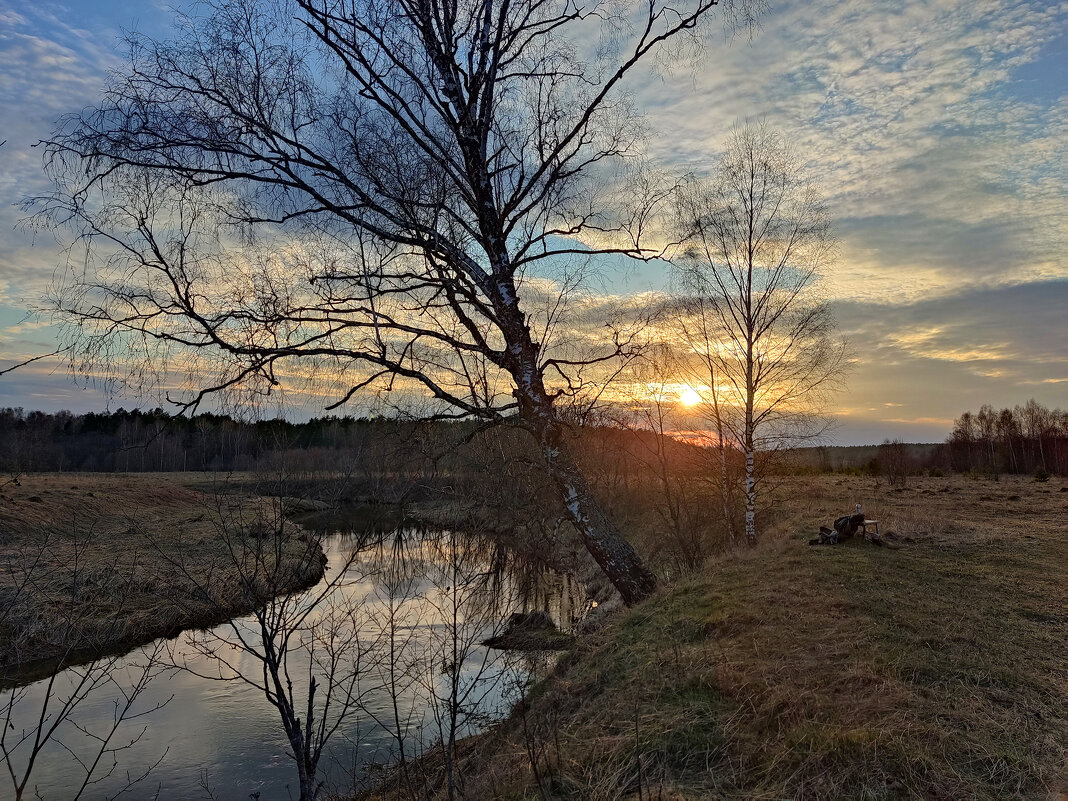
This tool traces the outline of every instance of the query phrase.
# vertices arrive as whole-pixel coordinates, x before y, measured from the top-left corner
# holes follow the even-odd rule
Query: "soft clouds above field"
[[[761,119],[786,132],[825,189],[842,243],[842,261],[825,286],[855,347],[859,365],[840,401],[841,441],[877,441],[886,436],[941,439],[954,415],[979,403],[1012,404],[1033,396],[1050,405],[1068,405],[1068,221],[1065,196],[1068,115],[1063,76],[1068,73],[1068,5],[1044,0],[904,0],[891,4],[851,0],[775,2],[751,40],[713,35],[713,47],[699,67],[644,77],[631,88],[653,127],[652,158],[687,171],[707,169],[733,122]],[[50,350],[53,331],[20,324],[27,305],[47,287],[61,253],[51,237],[11,230],[19,215],[13,204],[41,187],[39,154],[30,148],[62,113],[79,109],[96,96],[108,67],[118,63],[120,26],[163,32],[168,18],[161,5],[124,0],[71,4],[0,1],[0,141],[0,245],[0,359]],[[43,368],[0,378],[0,403],[46,408],[100,406],[103,396],[70,388],[63,373]],[[648,266],[610,288],[616,292],[663,286],[663,270]]]

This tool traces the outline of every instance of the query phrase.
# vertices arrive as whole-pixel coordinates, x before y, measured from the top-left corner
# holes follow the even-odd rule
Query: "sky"
[[[1010,0],[901,0],[889,4],[856,0],[772,0],[753,36],[715,37],[698,63],[639,75],[628,87],[650,126],[649,157],[672,170],[708,170],[734,124],[748,120],[762,121],[786,135],[828,202],[841,253],[821,285],[856,356],[854,368],[827,410],[837,421],[831,444],[865,444],[896,437],[911,441],[940,441],[960,413],[985,403],[1008,407],[1033,397],[1049,406],[1068,407],[1068,102],[1068,3]],[[125,0],[58,2],[0,0],[0,141],[8,140],[0,150],[0,367],[55,349],[55,327],[32,313],[63,259],[62,243],[25,225],[19,201],[47,188],[35,142],[49,134],[60,115],[79,110],[99,96],[108,70],[121,65],[124,29],[166,37],[172,18],[168,3]],[[71,381],[61,362],[44,360],[0,377],[0,406],[79,411],[155,404],[155,400],[106,396],[97,386]],[[666,269],[653,263],[614,280],[610,291],[624,294],[664,288]]]

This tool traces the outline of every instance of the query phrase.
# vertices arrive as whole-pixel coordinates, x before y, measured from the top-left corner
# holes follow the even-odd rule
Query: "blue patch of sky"
[[[24,321],[27,316],[27,312],[24,308],[20,308],[4,304],[0,304],[0,329],[4,329],[18,324]]]
[[[125,30],[142,30],[148,32],[159,32],[169,27],[173,18],[173,10],[189,6],[188,2],[176,2],[168,4],[141,0],[95,0],[88,2],[77,0],[73,3],[40,0],[30,3],[5,1],[0,3],[0,9],[16,13],[32,24],[44,25],[49,17],[53,17],[71,30],[84,29],[118,31]],[[49,24],[47,28],[37,31],[51,39],[72,43],[72,36],[60,26]]]
[[[596,253],[589,251],[588,255],[582,252],[548,257],[538,261],[530,269],[530,275],[556,280],[564,273],[582,266],[586,275],[585,286],[590,292],[614,295],[633,294],[651,291],[658,292],[667,290],[670,279],[670,266],[667,262],[657,259],[645,261],[617,253]],[[553,249],[573,248],[583,251],[587,248],[579,240],[560,237],[548,237],[547,246]]]
[[[1068,30],[1061,33],[1043,44],[1036,58],[1016,68],[1013,72],[1009,86],[1014,96],[1041,104],[1052,105],[1062,97],[1068,84]]]

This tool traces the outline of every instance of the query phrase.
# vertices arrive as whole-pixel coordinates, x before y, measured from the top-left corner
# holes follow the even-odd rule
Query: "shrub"
[[[879,454],[875,461],[881,465],[881,472],[891,486],[906,486],[909,474],[913,468],[913,461],[908,452],[906,445],[898,439],[892,440],[886,440],[879,448]]]

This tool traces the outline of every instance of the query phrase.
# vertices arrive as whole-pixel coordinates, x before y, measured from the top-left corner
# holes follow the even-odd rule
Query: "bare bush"
[[[879,448],[877,457],[881,472],[891,486],[899,486],[903,487],[907,485],[909,475],[914,471],[914,461],[908,451],[907,445],[898,439],[893,440],[886,440]]]

